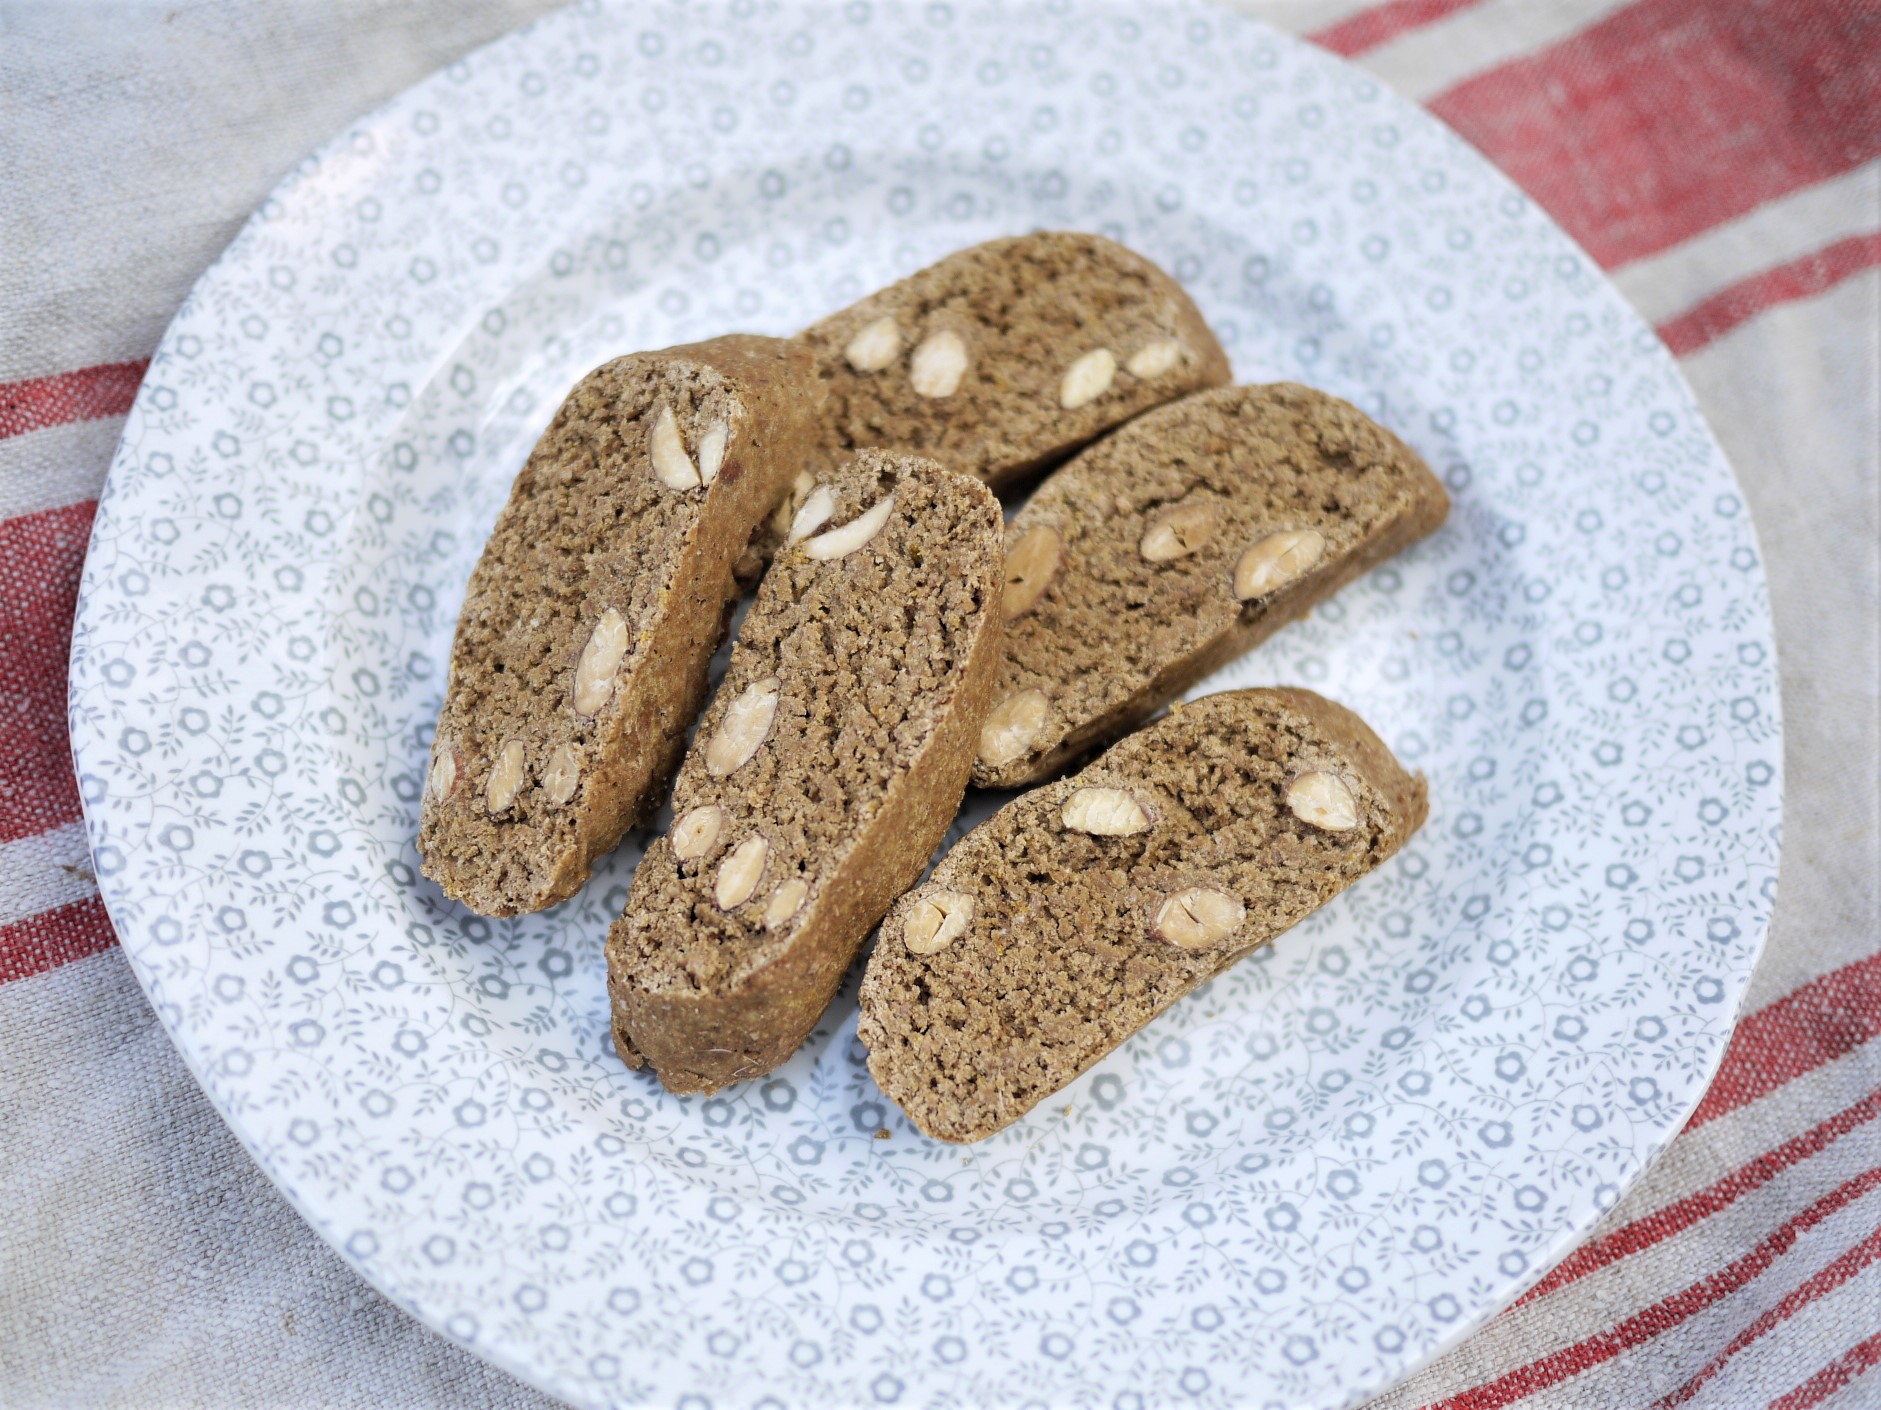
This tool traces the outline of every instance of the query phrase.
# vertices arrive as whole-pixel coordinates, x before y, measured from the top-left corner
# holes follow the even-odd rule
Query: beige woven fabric
[[[1725,1071],[1697,1121],[1544,1291],[1377,1403],[1632,1407],[1672,1395],[1698,1407],[1881,1405],[1881,830],[1877,830],[1881,660],[1881,124],[1873,6],[1829,0],[1772,7],[1731,0],[1262,0],[1244,7],[1343,52],[1448,119],[1554,210],[1673,344],[1739,473],[1761,536],[1776,614],[1787,734],[1784,872],[1769,952]],[[549,7],[534,0],[106,3],[0,0],[0,582],[18,614],[0,728],[42,741],[0,768],[0,1361],[0,1403],[9,1406],[541,1406],[546,1400],[417,1325],[355,1277],[275,1194],[204,1100],[147,1008],[97,909],[75,806],[25,804],[16,791],[59,776],[62,642],[90,510],[116,439],[122,398],[186,290],[292,162],[350,119],[440,65]],[[34,421],[7,394],[52,378],[86,409]]]

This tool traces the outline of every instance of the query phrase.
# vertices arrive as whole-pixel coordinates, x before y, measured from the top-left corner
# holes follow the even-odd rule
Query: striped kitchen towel
[[[1250,0],[1243,7],[1352,59],[1437,113],[1531,193],[1614,277],[1679,357],[1740,476],[1764,547],[1783,673],[1787,795],[1782,880],[1768,952],[1720,1075],[1686,1130],[1582,1247],[1480,1333],[1375,1403],[1379,1407],[1881,1406],[1881,664],[1881,489],[1881,4],[1857,0]],[[353,1276],[271,1190],[192,1084],[121,958],[91,877],[65,734],[65,663],[74,599],[95,498],[145,362],[184,292],[285,169],[348,120],[458,54],[549,7],[534,0],[100,3],[0,0],[0,732],[0,1340],[0,1404],[26,1406],[543,1406],[546,1400],[412,1323]]]

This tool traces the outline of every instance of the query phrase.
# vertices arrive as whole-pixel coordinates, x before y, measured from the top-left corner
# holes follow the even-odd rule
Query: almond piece
[[[790,521],[786,541],[790,544],[796,544],[823,526],[835,512],[836,498],[833,490],[827,486],[818,486],[810,491]]]
[[[1165,509],[1153,518],[1140,543],[1139,552],[1145,560],[1152,563],[1170,562],[1195,553],[1209,541],[1218,525],[1218,518],[1215,507],[1203,501],[1185,501]]]
[[[846,556],[871,542],[885,525],[894,507],[896,495],[891,493],[849,523],[820,534],[803,542],[802,549],[806,556],[816,561],[834,561]]]
[[[545,766],[541,779],[541,786],[549,801],[557,805],[566,805],[575,794],[580,779],[580,758],[574,746],[565,742],[552,752]]]
[[[714,899],[720,909],[729,911],[743,904],[756,891],[768,859],[769,845],[762,836],[752,836],[737,846],[719,867],[714,884]]]
[[[1185,950],[1200,950],[1214,945],[1238,929],[1245,917],[1245,906],[1239,898],[1219,890],[1206,887],[1193,887],[1170,895],[1163,901],[1155,916],[1154,935]]]
[[[852,336],[845,348],[844,357],[855,372],[867,374],[882,370],[892,364],[899,355],[902,345],[902,337],[893,315],[884,315],[865,325]]]
[[[578,659],[572,696],[572,706],[579,715],[593,716],[607,703],[613,691],[618,670],[626,654],[629,642],[626,622],[618,610],[609,607],[598,619]]]
[[[942,398],[952,395],[959,387],[968,365],[968,350],[965,342],[959,334],[951,330],[942,330],[928,336],[915,350],[911,360],[910,379],[912,388],[917,394],[927,398]]]
[[[433,760],[426,778],[426,792],[435,799],[441,800],[449,796],[453,789],[457,778],[457,763],[454,749],[440,741],[435,748]]]
[[[1129,836],[1148,830],[1153,823],[1149,813],[1137,799],[1124,790],[1109,788],[1082,788],[1073,793],[1062,806],[1061,819],[1066,828],[1098,836]]]
[[[1174,369],[1180,361],[1182,350],[1181,344],[1177,340],[1167,339],[1148,343],[1131,355],[1125,364],[1125,370],[1135,377],[1145,380],[1157,378]]]
[[[1037,525],[1024,533],[1008,550],[1002,599],[1004,618],[1010,621],[1032,610],[1049,586],[1061,563],[1063,542],[1057,530],[1048,525]]]
[[[770,520],[771,529],[779,539],[794,542],[789,536],[796,515],[815,487],[814,477],[807,471],[799,471],[795,477],[790,491],[778,504],[772,513]]]
[[[776,930],[792,919],[801,908],[808,891],[808,884],[800,878],[793,878],[782,883],[775,889],[766,905],[763,917],[763,926],[768,931]]]
[[[709,804],[692,809],[674,824],[669,835],[675,857],[680,860],[694,860],[707,854],[716,843],[725,822],[724,810],[716,805]]]
[[[1247,601],[1262,597],[1299,578],[1319,562],[1325,551],[1325,540],[1321,534],[1312,529],[1289,529],[1270,534],[1246,549],[1236,563],[1233,574],[1233,590],[1237,600]]]
[[[1078,409],[1096,400],[1109,390],[1114,380],[1118,365],[1114,354],[1107,348],[1098,348],[1082,355],[1072,363],[1063,376],[1059,392],[1060,406],[1067,410]]]
[[[702,484],[709,485],[714,482],[723,464],[730,434],[730,427],[725,420],[715,420],[707,428],[698,441],[698,473]]]
[[[656,476],[665,485],[677,491],[699,487],[700,481],[698,473],[684,446],[675,416],[669,404],[662,402],[649,438],[649,451],[651,463]]]
[[[731,702],[715,733],[706,746],[705,761],[709,773],[716,777],[729,775],[753,757],[770,733],[776,712],[781,684],[779,677],[771,676],[750,684]]]
[[[508,809],[514,802],[521,789],[523,781],[524,746],[521,740],[513,739],[504,744],[498,754],[486,788],[486,804],[490,812],[499,813]]]
[[[1328,831],[1350,831],[1358,827],[1360,819],[1358,801],[1350,785],[1335,773],[1324,771],[1309,771],[1296,776],[1287,786],[1285,797],[1288,808],[1303,821],[1314,827]]]
[[[1049,711],[1049,698],[1039,689],[1030,688],[1013,693],[999,702],[987,715],[980,734],[978,757],[983,764],[997,768],[1022,757],[1030,751]]]
[[[975,902],[971,895],[939,888],[925,893],[909,905],[903,925],[903,940],[909,952],[921,956],[932,955],[940,951],[965,932],[972,919]]]

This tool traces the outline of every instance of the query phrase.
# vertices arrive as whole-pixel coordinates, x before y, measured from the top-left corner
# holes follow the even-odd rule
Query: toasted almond
[[[805,499],[790,523],[787,542],[791,544],[798,543],[824,525],[834,513],[837,501],[834,490],[827,486],[817,486]]]
[[[778,504],[772,513],[770,523],[772,530],[777,537],[788,542],[796,542],[790,535],[795,517],[815,488],[815,480],[808,471],[798,471],[795,477],[790,491]]]
[[[719,866],[714,885],[714,899],[720,909],[729,911],[743,904],[755,892],[762,877],[768,857],[769,845],[763,837],[754,835],[739,844]]]
[[[777,709],[781,680],[773,676],[751,683],[730,703],[716,731],[707,744],[704,756],[708,772],[717,778],[729,775],[753,757],[770,733]]]
[[[618,610],[609,607],[597,620],[577,662],[571,703],[576,713],[592,717],[606,704],[613,692],[618,671],[628,649],[629,640],[626,622]]]
[[[801,908],[808,891],[808,884],[800,878],[793,878],[782,883],[775,889],[766,905],[763,917],[764,928],[768,931],[777,929],[790,921]]]
[[[701,436],[698,445],[698,471],[701,482],[706,485],[713,483],[723,465],[730,433],[729,423],[721,419],[713,421]]]
[[[1061,381],[1059,396],[1061,407],[1067,410],[1078,409],[1096,400],[1109,390],[1114,380],[1118,365],[1115,355],[1107,348],[1098,348],[1084,354],[1075,360],[1066,371]]]
[[[902,347],[902,336],[893,315],[884,315],[865,325],[855,333],[845,347],[844,355],[851,368],[859,373],[872,373],[886,368],[896,360]]]
[[[1048,588],[1062,561],[1063,542],[1059,532],[1049,525],[1037,525],[1023,533],[1007,552],[1002,604],[1005,619],[1010,621],[1032,610]]]
[[[930,335],[915,349],[910,365],[910,383],[915,393],[927,398],[942,398],[952,395],[958,388],[967,369],[969,359],[967,345],[959,334],[951,330],[941,330]]]
[[[508,809],[514,802],[523,785],[524,746],[521,740],[513,739],[506,742],[499,751],[486,788],[486,804],[490,812],[499,813]]]
[[[1245,906],[1239,898],[1214,888],[1192,887],[1168,896],[1157,910],[1154,925],[1155,936],[1186,950],[1200,950],[1214,945],[1237,930],[1245,918]]]
[[[1153,518],[1140,543],[1139,552],[1147,562],[1158,563],[1173,561],[1195,553],[1209,541],[1218,525],[1219,519],[1216,507],[1202,500],[1185,500],[1162,511]]]
[[[1233,591],[1238,600],[1247,601],[1262,597],[1295,580],[1313,568],[1325,553],[1325,539],[1313,529],[1288,529],[1267,535],[1244,551],[1237,562],[1233,574]]]
[[[891,492],[869,509],[845,525],[824,532],[803,542],[802,549],[807,557],[820,561],[833,561],[846,556],[870,543],[887,523],[895,503],[895,494]]]
[[[700,482],[698,472],[685,449],[676,418],[669,403],[661,402],[649,439],[649,451],[651,463],[657,478],[670,489],[683,490],[699,487]]]
[[[454,748],[439,740],[434,749],[434,757],[427,775],[426,791],[432,798],[441,800],[449,796],[453,789],[457,778],[457,764]]]
[[[1049,711],[1049,699],[1041,689],[1029,688],[1004,697],[987,715],[980,734],[978,757],[983,764],[996,768],[1020,758],[1030,751]]]
[[[1131,355],[1125,364],[1125,370],[1137,378],[1147,380],[1162,376],[1176,367],[1181,359],[1182,347],[1178,341],[1171,339],[1163,339],[1146,344]]]
[[[716,842],[723,828],[726,816],[722,808],[716,805],[707,804],[694,808],[674,823],[669,835],[675,857],[680,860],[695,860],[709,853]]]
[[[1127,791],[1111,788],[1083,788],[1074,792],[1064,803],[1061,812],[1061,820],[1067,828],[1098,836],[1129,836],[1149,830],[1153,820],[1142,804]]]
[[[563,743],[552,752],[544,768],[541,783],[545,796],[557,806],[567,804],[576,792],[580,777],[580,757],[572,743]]]
[[[972,896],[956,891],[936,889],[924,893],[909,905],[903,924],[903,941],[910,952],[921,956],[934,955],[966,931],[972,919],[975,903]]]
[[[1299,774],[1287,786],[1285,797],[1287,805],[1296,816],[1310,825],[1326,831],[1350,831],[1358,827],[1360,819],[1358,801],[1350,785],[1338,775],[1329,771],[1317,770]]]

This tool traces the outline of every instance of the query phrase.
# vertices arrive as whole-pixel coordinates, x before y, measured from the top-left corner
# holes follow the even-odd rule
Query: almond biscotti
[[[1428,807],[1424,780],[1406,773],[1372,731],[1348,710],[1307,690],[1261,688],[1210,695],[1125,738],[1081,773],[1022,795],[956,844],[925,883],[896,902],[862,980],[860,1032],[874,1079],[925,1134],[956,1143],[981,1139],[1015,1121],[1202,983],[1294,924],[1394,854],[1423,822]]]
[[[1416,453],[1349,403],[1305,386],[1286,383],[1207,390],[1150,412],[1079,455],[1045,481],[1009,527],[1005,641],[995,701],[978,749],[973,779],[978,786],[1012,788],[1042,781],[1119,735],[1364,572],[1438,528],[1449,510],[1445,490]]]
[[[814,442],[822,392],[802,345],[770,338],[731,336],[608,362],[576,384],[527,460],[468,584],[423,796],[419,841],[424,871],[451,897],[486,915],[510,915],[542,909],[574,894],[603,855],[646,813],[675,762],[705,694],[708,668],[736,594],[731,570],[756,525],[775,507]]]
[[[989,694],[998,645],[1002,528],[999,506],[985,486],[918,457],[866,451],[810,492],[742,627],[726,674],[676,778],[671,831],[650,845],[606,946],[615,1044],[629,1066],[651,1064],[670,1091],[701,1092],[768,1071],[790,1057],[823,1013],[866,934],[925,865],[959,806]]]
[[[920,453],[998,488],[1052,462],[1151,406],[1230,380],[1229,361],[1182,287],[1151,262],[1110,240],[1086,233],[1055,231],[994,240],[962,250],[826,318],[801,334],[829,391],[825,452],[834,459],[868,446]]]

